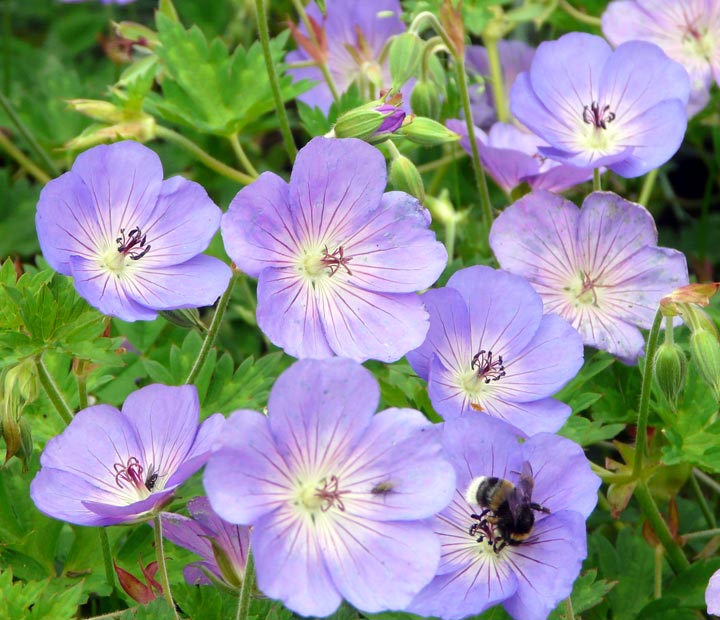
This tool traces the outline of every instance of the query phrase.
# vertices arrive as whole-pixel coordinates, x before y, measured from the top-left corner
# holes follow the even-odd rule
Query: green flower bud
[[[390,166],[389,179],[392,187],[398,190],[406,192],[417,198],[421,203],[425,203],[425,192],[422,177],[413,162],[403,155],[399,155],[392,159]]]
[[[20,443],[17,453],[17,457],[25,461],[32,456],[33,448],[33,443],[31,427],[26,417],[24,416],[19,419]]]
[[[334,133],[337,138],[357,138],[363,140],[370,138],[380,127],[383,124],[386,114],[375,109],[375,108],[362,107],[348,111],[340,116],[337,121],[334,128]]]
[[[166,310],[162,310],[158,313],[169,322],[183,328],[190,328],[195,327],[199,329],[203,332],[207,332],[207,327],[200,321],[199,312],[196,308],[188,308],[190,309]]]
[[[421,117],[416,117],[410,122],[404,125],[397,133],[401,134],[413,142],[425,146],[434,146],[459,140],[460,136],[440,123],[429,118]]]
[[[690,345],[692,357],[694,363],[704,381],[712,388],[718,401],[720,402],[720,343],[713,332],[706,330],[699,330],[692,333],[690,339]]]
[[[687,366],[687,360],[684,352],[680,346],[674,343],[670,344],[666,342],[659,346],[655,355],[654,368],[654,373],[657,385],[674,411],[677,407],[678,401],[683,390],[686,376]]]
[[[410,98],[412,111],[420,116],[438,120],[441,109],[440,91],[436,84],[429,80],[419,80],[414,87]]]
[[[2,427],[3,435],[6,445],[6,452],[5,461],[6,463],[20,450],[22,442],[22,434],[20,426],[17,420],[13,414],[6,409],[3,419]]]
[[[391,44],[389,55],[389,63],[390,71],[393,81],[393,90],[398,90],[406,82],[415,75],[422,59],[425,43],[416,33],[406,32],[394,38]]]
[[[84,115],[96,120],[106,123],[116,123],[124,121],[126,117],[125,111],[112,103],[108,101],[88,99],[72,99],[67,102],[72,109]]]

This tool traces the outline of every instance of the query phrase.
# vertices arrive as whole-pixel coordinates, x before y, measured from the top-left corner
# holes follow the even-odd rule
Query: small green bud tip
[[[391,184],[395,189],[406,192],[417,198],[421,203],[425,203],[425,194],[423,182],[420,174],[415,165],[406,156],[399,155],[392,160],[390,166],[389,179]]]
[[[425,146],[434,146],[459,140],[460,136],[440,123],[429,118],[421,117],[415,117],[412,121],[403,125],[397,132],[413,142]]]
[[[684,387],[687,369],[687,360],[684,352],[680,346],[674,343],[672,344],[664,343],[659,346],[655,356],[654,367],[654,374],[657,385],[673,409],[676,409],[679,399]]]
[[[413,88],[410,99],[413,112],[422,117],[427,117],[431,119],[439,119],[441,108],[440,90],[436,84],[429,80],[419,80]]]
[[[398,89],[406,82],[416,74],[420,64],[425,46],[425,43],[416,33],[406,32],[395,37],[392,41],[389,53],[389,65],[394,89]]]
[[[706,330],[699,330],[692,333],[690,339],[690,344],[692,359],[702,378],[714,391],[716,399],[720,402],[720,343],[713,332]]]

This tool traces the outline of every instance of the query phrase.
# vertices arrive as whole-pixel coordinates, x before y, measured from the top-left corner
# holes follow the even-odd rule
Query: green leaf
[[[14,581],[12,568],[0,573],[0,617],[15,620],[73,620],[76,616],[77,608],[83,600],[82,583],[68,587],[67,583],[49,578],[43,581],[31,581],[24,583],[20,581]]]
[[[597,605],[603,601],[608,593],[616,584],[603,579],[597,580],[597,570],[593,569],[588,571],[578,578],[574,584],[571,599],[574,614],[579,614]],[[550,615],[548,620],[564,620],[568,617],[565,613],[565,604],[563,601]]]
[[[215,620],[219,618],[234,618],[238,603],[237,598],[214,587],[200,586],[193,586],[185,584],[181,584],[173,587],[173,595],[177,604],[186,616],[195,620]]]
[[[588,446],[600,441],[614,438],[617,435],[625,428],[625,424],[619,423],[605,425],[601,422],[587,419],[585,417],[573,415],[566,422],[557,434],[559,434],[570,439],[583,446]]]

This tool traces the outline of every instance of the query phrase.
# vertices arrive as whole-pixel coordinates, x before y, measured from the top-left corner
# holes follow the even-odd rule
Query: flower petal
[[[196,520],[183,515],[166,512],[161,512],[162,529],[163,537],[175,544],[196,554],[205,559],[213,559],[213,552],[209,537],[213,534]]]
[[[182,463],[169,479],[167,483],[171,487],[182,483],[206,463],[212,451],[217,448],[226,419],[223,415],[218,413],[210,416],[197,428],[197,433],[193,443],[188,453],[186,454]]]
[[[273,173],[265,172],[236,195],[222,219],[222,237],[227,253],[240,269],[252,277],[257,277],[268,266],[292,266],[300,256],[300,241],[294,228],[289,203],[289,187],[285,181]]]
[[[436,240],[435,233],[429,229],[430,215],[415,198],[403,192],[389,192],[384,194],[380,206],[346,242],[344,249],[345,256],[351,257],[349,267],[352,272],[351,282],[359,287],[377,292],[408,293],[429,287],[437,280],[447,263],[447,253],[444,246]]]
[[[482,403],[485,407],[486,413],[498,418],[513,426],[520,433],[528,437],[543,432],[556,432],[561,428],[572,412],[570,407],[566,404],[553,398],[547,398],[526,402],[517,402],[509,400],[505,400],[500,396],[493,396]]]

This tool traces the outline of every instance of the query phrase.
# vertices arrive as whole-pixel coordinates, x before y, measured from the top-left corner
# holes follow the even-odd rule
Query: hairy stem
[[[255,588],[255,577],[254,560],[252,550],[248,548],[244,578],[243,579],[239,599],[236,620],[246,620],[249,616],[250,603],[252,594]]]
[[[564,602],[565,610],[565,616],[566,620],[575,620],[575,617],[571,599],[568,595]]]
[[[103,557],[105,573],[107,581],[111,588],[111,590],[115,590],[115,580],[114,578],[115,574],[112,562],[112,556],[110,548],[109,541],[106,529],[103,527],[98,528],[98,529]]]
[[[294,161],[297,154],[297,149],[291,132],[286,110],[283,102],[276,70],[272,56],[270,46],[270,39],[266,13],[263,0],[255,0],[256,15],[258,30],[263,50],[266,67],[281,131],[286,149],[291,161]]]
[[[658,174],[658,169],[656,168],[652,170],[645,176],[638,200],[638,203],[644,206],[648,207],[648,201],[652,193]]]
[[[593,171],[593,191],[601,191],[602,187],[601,182],[601,174],[599,168],[595,168]]]
[[[57,385],[48,370],[41,356],[36,357],[36,367],[40,381],[46,393],[50,399],[57,412],[66,424],[70,424],[73,418],[73,411],[67,403]]]
[[[162,527],[161,517],[158,513],[154,518],[154,536],[157,564],[164,597],[177,620],[179,619],[173,598],[171,593],[163,544]]]
[[[247,156],[239,140],[237,133],[234,133],[228,138],[237,157],[240,163],[248,174],[255,178],[256,178],[260,175]]]
[[[602,26],[600,18],[588,15],[576,9],[566,0],[559,0],[559,6],[567,13],[578,21],[590,25],[598,27]]]
[[[505,123],[509,122],[510,116],[507,98],[506,98],[502,71],[498,48],[498,38],[491,36],[486,36],[482,38],[487,52],[491,78],[493,98],[497,115],[499,121]]]

